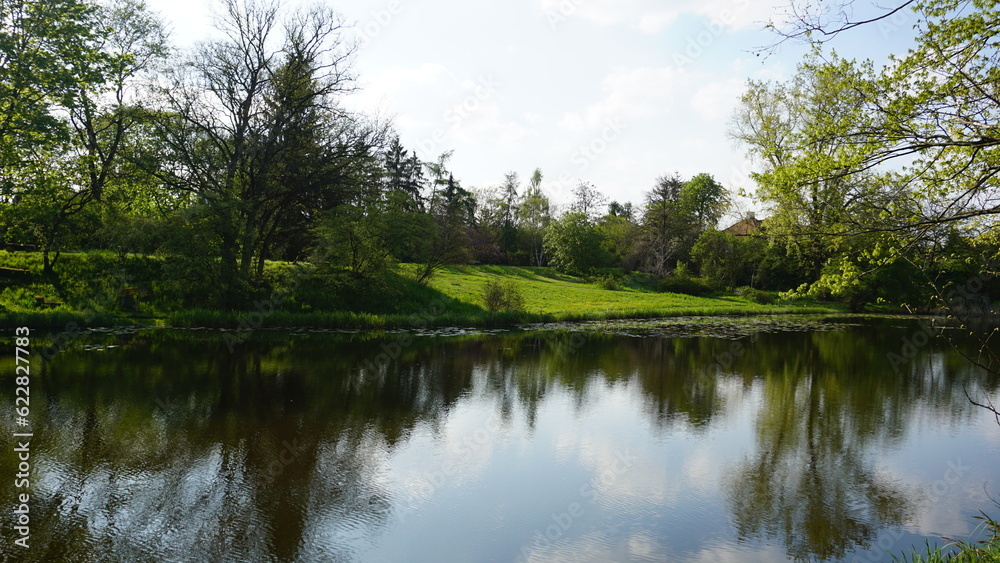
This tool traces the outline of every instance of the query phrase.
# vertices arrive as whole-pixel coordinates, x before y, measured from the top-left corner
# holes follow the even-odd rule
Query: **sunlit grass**
[[[950,540],[944,547],[937,547],[927,546],[924,552],[915,552],[893,559],[907,563],[973,563],[1000,562],[1000,523],[984,514],[973,517],[980,522],[976,532],[982,531],[986,537],[977,541],[967,540]]]
[[[762,305],[737,296],[701,297],[672,293],[658,293],[634,287],[623,286],[617,290],[602,289],[599,284],[557,273],[549,268],[482,266],[453,266],[442,269],[431,281],[430,286],[464,303],[479,305],[482,290],[487,281],[496,276],[515,278],[525,299],[525,313],[551,316],[559,320],[595,320],[593,319],[685,315],[710,315],[805,312],[831,312],[834,308],[809,304]]]
[[[161,291],[162,260],[156,257],[130,256],[125,264],[108,252],[69,253],[61,257],[57,276],[42,276],[41,253],[10,253],[0,250],[0,266],[32,271],[25,279],[5,279],[0,284],[0,326],[64,327],[72,323],[80,327],[126,324],[153,324],[190,327],[251,328],[315,327],[351,329],[462,326],[507,326],[520,323],[693,316],[839,312],[843,309],[813,302],[801,302],[764,305],[734,295],[702,297],[652,291],[657,281],[649,276],[618,274],[611,290],[592,280],[561,274],[550,268],[493,266],[449,266],[436,273],[426,288],[412,281],[417,266],[405,264],[385,280],[387,291],[370,295],[366,303],[338,297],[337,289],[314,284],[297,285],[279,281],[290,264],[269,261],[264,272],[276,283],[274,292],[282,297],[273,304],[265,300],[264,311],[222,311],[181,302]],[[500,278],[514,281],[524,299],[522,311],[490,312],[483,307],[482,292],[488,281]],[[121,306],[117,287],[126,279],[129,285],[150,290],[138,312]],[[64,303],[53,308],[38,307],[34,296]]]

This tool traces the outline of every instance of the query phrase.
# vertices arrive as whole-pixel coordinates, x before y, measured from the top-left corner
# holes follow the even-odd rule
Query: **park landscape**
[[[3,514],[2,553],[13,560],[380,561],[386,560],[637,561],[655,560],[994,561],[1000,557],[996,479],[1000,456],[996,346],[998,124],[1000,10],[990,0],[911,0],[858,12],[791,1],[759,53],[795,44],[808,47],[788,79],[747,79],[725,133],[753,164],[752,189],[725,186],[713,173],[661,170],[632,202],[581,177],[560,192],[542,168],[502,173],[492,185],[467,185],[452,167],[459,147],[428,155],[388,117],[351,110],[344,102],[361,88],[351,24],[327,4],[282,5],[254,0],[219,0],[215,34],[189,49],[176,49],[160,16],[139,0],[0,0],[0,237],[0,322],[5,328],[4,377],[30,365],[32,428],[31,547],[25,546],[28,501]],[[912,47],[881,63],[839,57],[837,39],[912,13]],[[18,475],[18,459],[0,457],[0,475]],[[0,424],[9,436],[19,432],[13,419]]]

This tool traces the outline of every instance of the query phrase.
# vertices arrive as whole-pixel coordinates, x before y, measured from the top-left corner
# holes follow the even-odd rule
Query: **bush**
[[[617,279],[612,275],[608,274],[597,277],[597,281],[598,285],[604,289],[614,291],[619,289],[620,285]]]
[[[481,299],[486,309],[492,312],[506,312],[523,310],[524,306],[524,298],[517,283],[513,280],[490,279],[484,286],[481,293]]]
[[[678,293],[696,296],[704,296],[715,292],[716,288],[708,279],[701,277],[697,277],[691,276],[685,263],[679,263],[672,273],[661,279],[658,285],[659,291],[664,292]]]
[[[702,296],[714,293],[715,289],[712,285],[702,278],[684,277],[667,276],[660,281],[658,288],[660,292],[665,292],[685,294],[695,296]]]
[[[776,300],[773,294],[765,291],[749,287],[742,287],[737,290],[737,294],[749,300],[759,304],[773,304]]]

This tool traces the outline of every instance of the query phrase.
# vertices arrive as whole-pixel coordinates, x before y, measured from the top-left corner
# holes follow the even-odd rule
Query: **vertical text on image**
[[[15,422],[19,431],[13,433],[15,447],[13,451],[17,457],[17,470],[14,481],[14,486],[17,491],[17,496],[13,513],[15,519],[13,528],[16,534],[15,544],[23,548],[29,548],[30,530],[29,524],[30,480],[30,441],[33,435],[29,426],[30,404],[30,333],[29,327],[17,327],[15,331],[15,415]]]

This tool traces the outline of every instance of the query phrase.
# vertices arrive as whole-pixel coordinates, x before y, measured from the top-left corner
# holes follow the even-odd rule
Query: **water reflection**
[[[916,523],[928,509],[924,486],[899,469],[917,467],[934,478],[933,427],[951,435],[952,452],[973,466],[967,482],[996,480],[998,443],[989,441],[992,419],[966,403],[963,387],[973,381],[996,393],[997,380],[972,369],[942,344],[929,344],[898,369],[886,357],[913,328],[899,321],[872,321],[834,331],[759,333],[743,339],[636,337],[566,332],[525,332],[452,338],[346,335],[262,335],[234,353],[213,333],[154,331],[96,338],[36,370],[32,391],[33,427],[32,547],[23,561],[97,560],[238,561],[470,560],[709,560],[840,559],[876,552],[880,532],[903,529],[909,536],[899,546],[924,543]],[[13,514],[3,514],[3,551],[11,555]],[[0,475],[17,473],[14,456],[0,456]],[[969,513],[990,507],[957,499],[954,507]],[[15,429],[7,418],[0,423],[8,437]],[[1,396],[13,404],[8,385]]]

